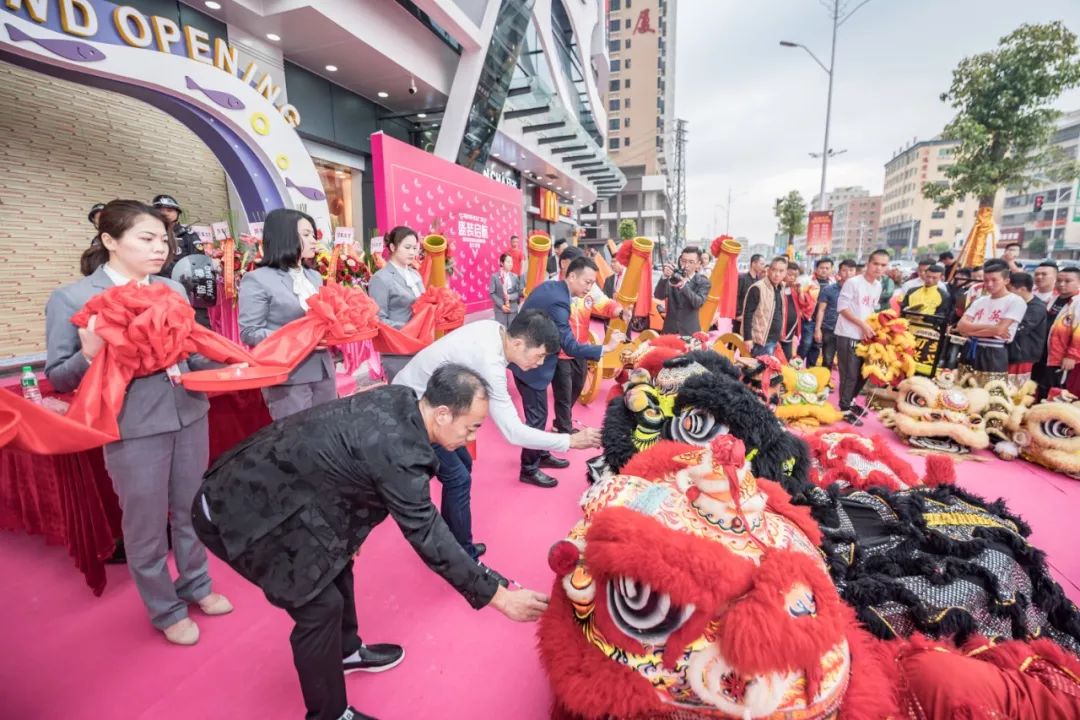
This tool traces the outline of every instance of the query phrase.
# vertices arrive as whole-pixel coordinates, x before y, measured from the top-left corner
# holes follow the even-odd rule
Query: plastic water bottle
[[[22,394],[25,399],[38,404],[42,403],[42,397],[35,373],[29,365],[22,368],[21,383]]]

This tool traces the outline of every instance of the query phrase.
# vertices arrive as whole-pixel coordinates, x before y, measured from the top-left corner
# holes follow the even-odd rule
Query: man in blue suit
[[[559,333],[561,350],[570,357],[598,361],[603,353],[615,347],[624,340],[622,333],[614,332],[608,346],[585,344],[578,341],[570,322],[588,322],[587,312],[581,317],[571,317],[571,304],[573,299],[587,296],[596,283],[597,265],[586,257],[577,257],[567,265],[564,279],[547,281],[536,287],[521,306],[521,312],[534,309],[542,311],[554,322]],[[544,363],[533,370],[525,371],[515,365],[510,365],[522,401],[526,424],[534,429],[545,430],[548,413],[547,389],[554,377],[558,356],[554,353],[548,355]],[[541,468],[566,468],[570,461],[555,457],[546,451],[523,449],[521,455],[521,469],[519,479],[523,482],[546,488],[557,486],[557,480],[544,473]]]

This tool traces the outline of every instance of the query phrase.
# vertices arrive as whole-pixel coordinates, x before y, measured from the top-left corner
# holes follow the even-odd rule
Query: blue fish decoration
[[[185,76],[187,89],[197,90],[202,93],[217,105],[226,109],[233,110],[243,110],[246,106],[241,100],[233,95],[226,92],[204,88],[199,85],[189,76]]]
[[[9,23],[5,23],[10,40],[14,42],[32,42],[60,57],[75,62],[93,62],[105,60],[106,56],[102,51],[91,45],[77,40],[59,39],[47,39],[35,38]]]
[[[302,195],[307,198],[314,201],[322,201],[326,199],[325,193],[316,188],[295,185],[291,179],[286,178],[286,187],[296,190]]]

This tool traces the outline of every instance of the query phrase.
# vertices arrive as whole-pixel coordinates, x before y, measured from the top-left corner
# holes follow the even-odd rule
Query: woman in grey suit
[[[513,273],[513,257],[507,253],[500,255],[500,270],[492,276],[489,285],[489,295],[493,303],[494,311],[494,319],[507,328],[518,313],[520,297],[524,287],[521,277]]]
[[[170,642],[191,646],[199,639],[199,628],[188,616],[188,603],[196,603],[206,615],[219,615],[233,610],[225,596],[212,592],[205,549],[192,528],[191,506],[208,464],[208,401],[203,393],[186,391],[174,378],[207,361],[194,355],[162,372],[134,379],[128,386],[118,422],[121,439],[104,447],[105,463],[122,507],[122,530],[128,567],[154,626],[162,631]],[[63,394],[75,390],[105,342],[94,330],[94,316],[86,329],[77,328],[69,320],[87,301],[109,288],[132,281],[143,283],[164,283],[187,301],[186,291],[178,284],[157,274],[173,253],[173,240],[162,217],[154,209],[136,201],[114,199],[100,212],[98,239],[86,260],[90,275],[52,292],[46,308],[47,377],[55,389]],[[174,554],[179,577],[174,583],[167,565],[166,521],[170,514]]]
[[[307,300],[324,282],[316,271],[304,267],[302,263],[314,257],[316,238],[313,219],[309,216],[293,209],[277,209],[269,213],[264,220],[263,241],[263,257],[259,268],[245,274],[240,284],[238,322],[242,341],[251,346],[257,345],[282,326],[305,315],[308,309]],[[281,385],[263,389],[263,395],[272,418],[276,420],[337,398],[334,366],[328,349],[316,349],[293,371]]]
[[[423,281],[418,272],[412,267],[420,248],[416,232],[407,227],[399,226],[391,230],[385,237],[385,244],[391,255],[385,266],[374,274],[369,283],[368,293],[379,307],[379,320],[399,330],[412,318],[412,305],[424,291]],[[392,381],[394,377],[408,362],[412,356],[383,354],[381,358],[387,381]]]

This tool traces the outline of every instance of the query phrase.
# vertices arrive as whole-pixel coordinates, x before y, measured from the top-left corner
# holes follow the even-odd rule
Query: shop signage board
[[[523,197],[519,190],[380,133],[371,136],[377,227],[388,228],[403,225],[413,228],[422,236],[436,232],[446,237],[456,272],[449,279],[451,287],[462,296],[469,312],[490,307],[490,299],[487,294],[489,279],[498,267],[498,256],[508,248],[510,235],[523,235]]]
[[[810,255],[825,255],[831,252],[833,217],[832,211],[811,211],[808,216],[806,242],[806,252]]]
[[[318,172],[295,129],[301,118],[293,106],[279,102],[281,85],[254,62],[240,67],[237,50],[193,26],[180,26],[170,19],[145,13],[135,7],[98,0],[8,0],[0,5],[0,59],[63,79],[117,92],[140,100],[180,120],[194,132],[218,158],[236,188],[247,221],[263,218],[268,211],[282,207],[300,208],[314,217],[317,227],[329,226],[329,212]]]
[[[516,188],[520,188],[517,172],[511,168],[495,161],[489,159],[484,168],[483,173],[485,177],[509,186]]]

